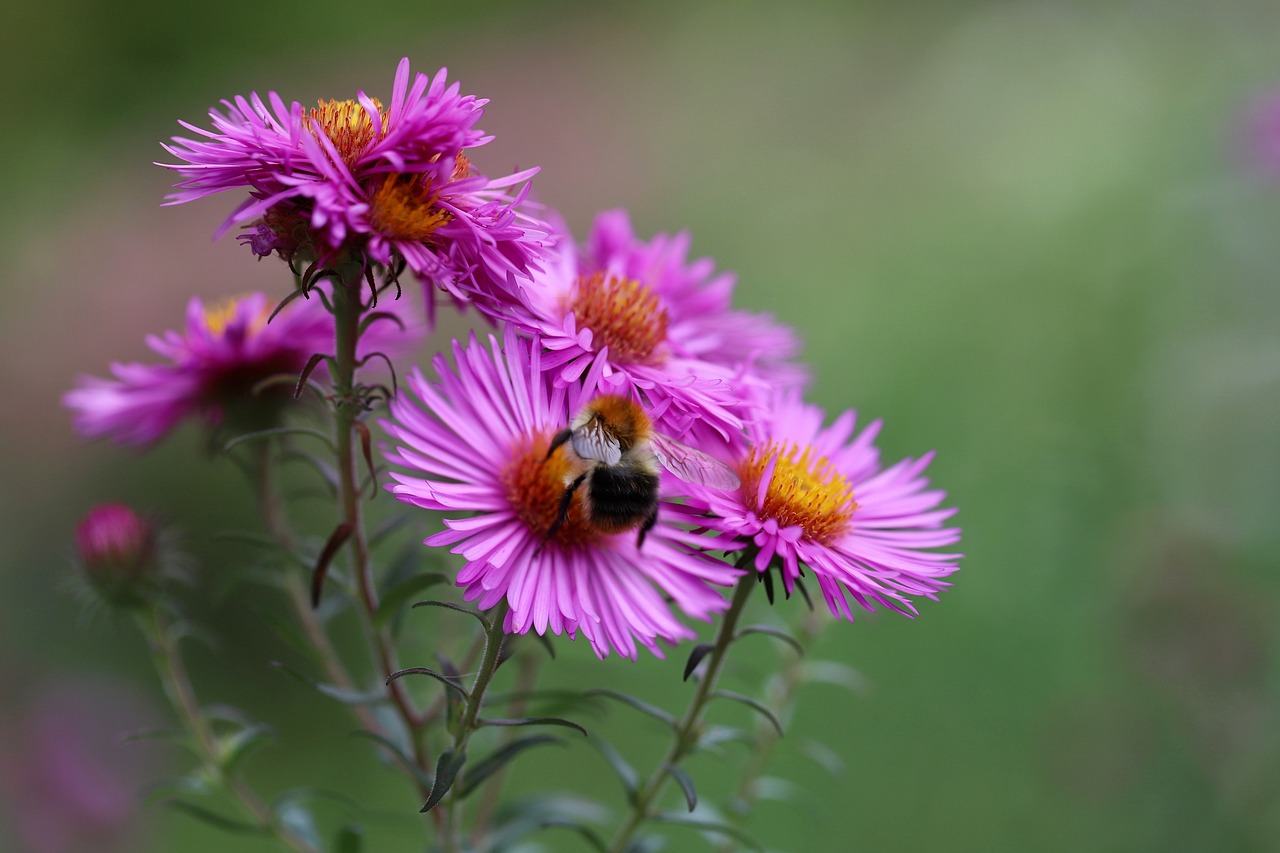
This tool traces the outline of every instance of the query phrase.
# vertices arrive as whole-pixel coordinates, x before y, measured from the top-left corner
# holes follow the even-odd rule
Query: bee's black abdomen
[[[595,526],[607,531],[619,531],[634,528],[643,522],[652,514],[658,503],[659,477],[639,467],[601,466],[593,470],[589,479],[589,497],[590,519]]]

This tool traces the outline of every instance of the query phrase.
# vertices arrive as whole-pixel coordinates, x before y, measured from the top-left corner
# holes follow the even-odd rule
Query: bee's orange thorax
[[[648,440],[652,433],[652,424],[648,416],[638,404],[631,400],[617,395],[606,394],[598,396],[588,403],[575,421],[575,426],[584,425],[594,419],[601,421],[605,429],[617,439],[623,452],[628,451],[637,444]]]

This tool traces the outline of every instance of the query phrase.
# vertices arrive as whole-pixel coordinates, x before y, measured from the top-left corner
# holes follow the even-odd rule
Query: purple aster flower
[[[711,258],[687,259],[692,237],[686,231],[671,235],[659,233],[646,243],[635,236],[628,214],[623,209],[599,213],[588,238],[584,267],[585,274],[602,274],[642,283],[660,300],[667,315],[668,345],[676,356],[697,359],[736,369],[745,364],[771,385],[802,385],[807,379],[806,371],[791,360],[798,356],[800,345],[795,331],[766,314],[756,314],[730,308],[735,275],[724,272],[717,273]]]
[[[126,604],[145,601],[148,590],[159,571],[158,550],[158,532],[152,522],[127,505],[118,503],[96,505],[78,524],[75,531],[75,542],[80,564],[86,576],[96,589],[110,602]]]
[[[109,437],[121,444],[146,445],[160,440],[185,419],[196,418],[213,427],[229,421],[243,430],[273,425],[290,393],[284,387],[255,394],[257,384],[276,375],[298,375],[314,353],[331,353],[334,341],[333,319],[319,299],[295,299],[267,323],[275,302],[259,292],[207,306],[197,297],[188,302],[185,332],[170,331],[147,337],[148,346],[167,361],[159,364],[119,363],[111,365],[112,379],[82,376],[77,388],[64,395],[63,404],[73,411],[76,431],[87,437]],[[424,330],[421,325],[406,321],[403,329],[389,321],[372,324],[360,342],[360,354],[401,350],[416,342]],[[390,311],[405,315],[405,301],[396,301]]]
[[[714,310],[706,300],[685,298],[698,287],[672,286],[670,295],[660,289],[679,277],[635,278],[647,271],[627,268],[621,260],[587,258],[580,264],[572,237],[561,227],[543,268],[534,274],[532,284],[522,290],[522,305],[504,307],[497,315],[539,340],[547,352],[541,363],[559,386],[579,385],[588,398],[598,391],[639,400],[660,430],[695,445],[721,445],[741,431],[746,386],[763,382],[749,364],[701,357],[709,352],[705,331],[715,324]],[[704,309],[710,312],[698,320],[692,315]]]
[[[466,598],[486,610],[505,598],[510,606],[504,628],[511,633],[583,634],[601,658],[613,651],[634,659],[638,643],[661,657],[656,640],[678,641],[695,635],[672,615],[668,600],[687,615],[705,620],[728,605],[708,584],[731,585],[740,572],[696,550],[708,546],[722,551],[724,544],[686,529],[697,520],[681,505],[665,503],[640,552],[634,530],[610,536],[587,525],[578,494],[554,537],[546,537],[557,518],[570,464],[563,452],[547,456],[553,435],[567,424],[584,396],[578,387],[555,386],[546,379],[539,342],[522,340],[508,327],[501,350],[491,336],[488,349],[473,337],[466,347],[454,342],[454,369],[441,354],[434,363],[440,381],[431,384],[417,371],[405,382],[410,392],[394,399],[386,429],[399,446],[388,452],[388,459],[414,473],[392,473],[397,483],[391,490],[404,502],[448,513],[445,530],[425,541],[432,546],[450,546],[467,561],[456,579]]]
[[[228,217],[221,231],[239,224],[251,229],[241,240],[260,256],[275,252],[289,260],[300,250],[323,260],[353,252],[392,267],[402,260],[421,278],[437,283],[457,299],[474,296],[503,300],[514,278],[526,276],[540,252],[545,231],[522,207],[534,168],[492,180],[474,171],[467,152],[492,140],[474,127],[488,101],[460,93],[457,83],[447,85],[445,68],[432,77],[418,72],[411,80],[408,58],[400,61],[387,107],[360,91],[355,99],[322,101],[309,111],[296,102],[287,106],[275,92],[223,101],[225,111],[211,110],[212,131],[181,122],[199,138],[176,137],[165,149],[182,163],[162,165],[183,175],[168,203],[183,203],[225,190],[246,189],[251,196]]]
[[[833,614],[852,620],[849,597],[870,611],[876,603],[911,616],[916,612],[909,596],[921,595],[932,599],[949,583],[942,579],[956,571],[959,554],[932,551],[959,542],[960,529],[942,525],[956,510],[938,508],[946,493],[930,489],[923,474],[934,454],[882,467],[874,440],[882,424],[876,420],[854,437],[856,414],[848,410],[824,429],[822,410],[802,402],[798,390],[780,392],[749,427],[751,446],[737,461],[742,487],[731,493],[696,488],[690,503],[711,512],[708,527],[751,541],[758,549],[755,567],[766,572],[777,559],[788,594],[806,567],[814,573]]]

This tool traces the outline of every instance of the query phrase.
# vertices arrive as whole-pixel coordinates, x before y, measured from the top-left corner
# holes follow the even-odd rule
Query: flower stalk
[[[707,705],[713,696],[716,683],[722,671],[728,650],[736,635],[738,623],[757,581],[756,573],[750,572],[739,578],[730,607],[723,615],[712,650],[707,655],[706,669],[684,714],[675,727],[673,739],[667,753],[633,798],[627,818],[609,844],[609,853],[623,853],[637,832],[653,814],[652,809],[671,775],[671,769],[677,767],[696,747],[702,731],[703,717]],[[754,549],[749,549],[736,563],[739,568],[746,567],[754,557]]]
[[[154,604],[138,614],[138,623],[148,642],[154,665],[167,695],[186,730],[203,764],[205,773],[237,801],[253,823],[266,834],[270,834],[295,853],[321,853],[314,846],[286,827],[273,811],[244,780],[226,770],[219,739],[198,701],[178,648],[178,640],[171,622],[163,613],[161,604]]]

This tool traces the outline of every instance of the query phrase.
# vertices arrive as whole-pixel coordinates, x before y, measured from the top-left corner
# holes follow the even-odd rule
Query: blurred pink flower
[[[294,300],[267,323],[275,302],[260,292],[207,306],[194,296],[188,304],[185,331],[149,336],[146,344],[167,362],[158,364],[120,363],[111,365],[112,379],[82,376],[77,388],[63,395],[63,404],[73,411],[75,429],[86,437],[108,437],[121,444],[146,445],[158,441],[189,417],[203,420],[208,426],[217,426],[229,419],[246,429],[271,426],[291,391],[282,386],[273,392],[255,393],[257,384],[276,375],[298,375],[313,354],[332,352],[334,337],[333,320],[318,297]],[[416,342],[424,330],[421,323],[406,320],[403,327],[387,321],[372,324],[360,341],[360,354],[402,350]],[[404,301],[383,300],[379,307],[399,315],[407,314]]]
[[[936,597],[936,593],[950,584],[943,579],[957,570],[960,555],[932,550],[959,542],[960,529],[941,526],[956,510],[938,508],[946,493],[928,489],[928,480],[921,475],[934,454],[882,467],[873,441],[881,428],[878,420],[854,436],[856,413],[847,411],[824,429],[822,409],[802,402],[798,390],[780,392],[749,426],[751,448],[737,460],[742,487],[732,493],[695,487],[689,504],[710,511],[706,526],[751,542],[759,549],[754,566],[763,573],[777,556],[785,589],[790,593],[805,567],[813,572],[834,615],[852,620],[849,597],[870,611],[876,603],[911,616],[916,612],[909,596]]]
[[[97,590],[109,600],[118,603],[128,603],[142,600],[150,581],[159,571],[157,531],[152,522],[125,504],[109,503],[96,506],[87,513],[76,527],[75,536],[77,555],[84,573]]]
[[[1258,94],[1247,108],[1244,121],[1244,153],[1249,166],[1262,176],[1271,180],[1280,180],[1280,87]]]
[[[213,131],[181,122],[199,138],[176,137],[165,149],[183,163],[160,164],[183,175],[168,203],[183,203],[225,190],[246,189],[251,195],[229,216],[222,230],[238,224],[252,226],[244,240],[259,256],[277,252],[287,259],[304,244],[323,260],[352,250],[391,267],[402,259],[419,277],[438,284],[456,298],[507,299],[511,280],[526,276],[541,251],[545,230],[522,208],[534,168],[492,180],[474,171],[466,152],[492,140],[474,127],[488,101],[459,93],[458,83],[447,84],[445,68],[432,78],[419,72],[411,79],[407,57],[397,67],[390,103],[386,107],[361,91],[355,99],[322,101],[309,111],[296,102],[287,106],[275,92],[222,102],[226,111],[210,110]]]
[[[448,513],[445,531],[426,540],[430,546],[449,546],[468,561],[456,577],[467,598],[487,610],[505,598],[511,608],[505,623],[506,631],[584,635],[601,658],[613,651],[634,659],[639,643],[661,657],[656,640],[676,641],[696,636],[672,615],[668,601],[690,616],[705,620],[728,605],[708,584],[729,585],[739,572],[697,549],[723,546],[686,528],[697,521],[682,505],[665,503],[640,552],[634,531],[608,536],[585,523],[579,493],[555,536],[547,538],[565,492],[569,463],[562,452],[547,457],[552,436],[567,424],[585,396],[576,386],[553,385],[546,379],[540,342],[519,339],[509,327],[501,349],[491,336],[488,349],[473,337],[468,345],[453,344],[454,369],[442,354],[433,361],[440,380],[432,383],[416,372],[406,379],[407,391],[391,402],[391,421],[383,425],[397,445],[387,457],[410,473],[393,472],[393,492],[405,503]]]

